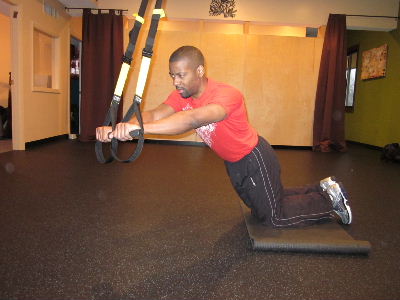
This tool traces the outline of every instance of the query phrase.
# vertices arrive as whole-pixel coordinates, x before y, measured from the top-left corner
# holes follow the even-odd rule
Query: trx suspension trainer
[[[138,158],[143,148],[144,138],[143,122],[140,107],[141,103],[153,52],[153,47],[160,18],[165,16],[163,9],[161,8],[162,0],[157,0],[152,15],[150,27],[145,46],[142,51],[142,59],[134,98],[133,102],[121,122],[128,122],[134,114],[139,122],[140,129],[130,132],[131,137],[138,139],[136,148],[132,155],[128,159],[124,160],[120,159],[117,154],[118,142],[117,138],[112,138],[110,150],[111,155],[106,159],[103,152],[103,143],[96,140],[95,149],[97,160],[101,163],[108,163],[113,161],[114,159],[121,162],[132,162]],[[130,67],[139,33],[144,20],[145,11],[148,4],[148,0],[142,0],[138,14],[135,14],[135,22],[133,27],[129,34],[129,43],[125,53],[122,58],[122,65],[112,99],[111,104],[106,116],[103,126],[108,126],[111,124],[113,130],[115,129],[117,117],[117,113],[124,87]]]

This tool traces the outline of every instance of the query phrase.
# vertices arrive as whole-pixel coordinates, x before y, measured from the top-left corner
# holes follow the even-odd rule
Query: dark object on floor
[[[7,109],[2,106],[0,106],[0,139],[6,138],[6,128],[8,121],[7,113]]]
[[[300,252],[338,253],[345,254],[368,254],[372,245],[367,241],[354,240],[340,225],[334,222],[301,228],[289,228],[275,229],[262,225],[251,213],[250,209],[240,200],[240,204],[251,241],[254,250],[273,251]]]
[[[384,146],[382,151],[381,158],[382,160],[387,161],[399,162],[400,164],[400,147],[399,143],[392,143]]]

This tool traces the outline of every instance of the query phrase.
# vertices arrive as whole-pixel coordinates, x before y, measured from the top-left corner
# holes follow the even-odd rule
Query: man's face
[[[169,73],[173,81],[173,84],[183,98],[190,98],[188,97],[198,98],[200,95],[200,90],[202,74],[202,66],[194,67],[187,59],[184,59],[169,63]]]

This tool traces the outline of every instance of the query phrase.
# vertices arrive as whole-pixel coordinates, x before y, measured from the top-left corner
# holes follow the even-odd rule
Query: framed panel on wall
[[[361,79],[364,80],[379,78],[385,77],[386,75],[387,56],[388,52],[388,48],[387,44],[382,45],[382,46],[365,51],[363,51],[362,56],[362,62]]]

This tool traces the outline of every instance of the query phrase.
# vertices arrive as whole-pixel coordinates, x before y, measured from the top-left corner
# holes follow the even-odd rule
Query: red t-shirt
[[[227,116],[224,120],[197,128],[196,131],[203,141],[223,159],[227,161],[234,162],[238,161],[251,152],[258,142],[258,135],[255,129],[249,124],[243,96],[240,91],[231,86],[208,79],[208,83],[206,89],[199,99],[195,99],[191,97],[186,99],[182,97],[176,90],[172,92],[164,103],[171,106],[176,111],[180,111],[193,109],[210,104],[219,104],[225,109]]]

